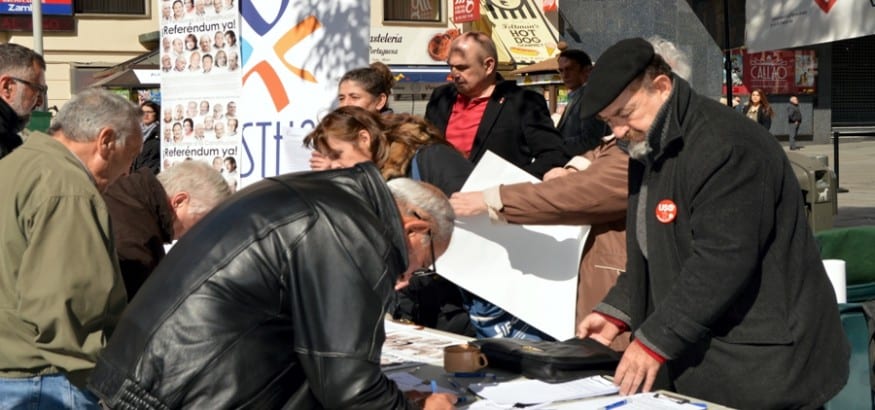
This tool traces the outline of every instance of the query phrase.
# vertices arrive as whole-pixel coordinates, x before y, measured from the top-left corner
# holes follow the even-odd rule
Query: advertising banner
[[[44,15],[60,15],[69,16],[73,15],[73,0],[41,0],[42,5],[41,10]],[[0,14],[29,15],[32,13],[32,0],[0,0]]]
[[[233,190],[240,186],[238,164],[240,160],[241,131],[238,107],[241,93],[241,46],[239,40],[239,13],[233,1],[217,1],[207,5],[201,1],[186,7],[180,2],[174,2],[168,13],[162,10],[161,31],[162,147],[162,167],[167,168],[186,160],[198,160],[208,162],[221,172]]]
[[[753,90],[758,88],[763,89],[766,94],[812,94],[816,92],[817,59],[814,50],[782,50],[751,53],[745,53],[743,49],[732,50],[731,58],[732,64],[732,90],[734,95],[747,95]]]
[[[310,152],[303,148],[303,139],[316,125],[321,117],[332,109],[336,101],[338,81],[347,70],[368,65],[368,24],[351,25],[350,22],[369,22],[369,4],[355,0],[338,0],[327,2],[311,2],[299,0],[254,0],[242,2],[242,23],[241,28],[243,52],[242,69],[241,129],[243,141],[240,163],[240,174],[244,185],[269,177],[284,173],[309,169]]]
[[[875,34],[875,1],[852,0],[746,0],[746,46],[750,52],[791,48]]]
[[[553,56],[558,53],[557,44],[557,34],[551,23],[545,17],[539,3],[535,4],[535,0],[516,0],[497,2],[483,0],[481,3],[494,26],[494,30],[507,52],[516,63],[532,63],[542,61]]]

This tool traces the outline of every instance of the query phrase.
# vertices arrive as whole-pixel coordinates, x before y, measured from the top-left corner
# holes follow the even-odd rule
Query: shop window
[[[149,16],[151,0],[74,0],[74,11],[76,15],[85,14],[112,15],[143,16]]]
[[[447,8],[445,4],[446,0],[384,0],[384,22],[419,22],[446,23],[445,11]]]

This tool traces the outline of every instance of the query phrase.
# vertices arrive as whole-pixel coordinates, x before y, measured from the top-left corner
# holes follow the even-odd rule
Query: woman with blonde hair
[[[324,166],[310,166],[315,170],[350,167],[360,162],[373,161],[387,180],[398,177],[408,177],[430,183],[443,191],[446,195],[459,191],[473,168],[472,164],[444,139],[436,128],[421,117],[408,114],[396,114],[384,116],[357,106],[347,106],[338,108],[323,118],[314,130],[305,137],[304,144],[326,158],[327,162]]]
[[[338,108],[326,116],[304,140],[304,145],[321,153],[327,161],[325,167],[319,169],[350,167],[360,162],[373,161],[387,180],[399,177],[407,177],[432,184],[447,195],[459,191],[473,168],[473,164],[465,158],[443,138],[435,127],[420,117],[407,114],[382,115],[357,106],[348,106]],[[393,315],[397,318],[411,321],[421,325],[460,334],[473,335],[468,315],[463,307],[460,289],[436,273],[433,266],[427,273],[411,279],[410,285],[399,294],[398,304],[393,310]]]
[[[771,118],[775,115],[769,103],[763,90],[759,88],[752,90],[750,97],[749,102],[743,111],[747,117],[755,121],[764,127],[769,130],[771,126]]]

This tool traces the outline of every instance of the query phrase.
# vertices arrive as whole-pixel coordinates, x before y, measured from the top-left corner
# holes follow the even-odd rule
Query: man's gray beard
[[[630,157],[634,159],[641,160],[645,158],[652,150],[647,139],[639,142],[630,142],[628,145],[628,153]]]

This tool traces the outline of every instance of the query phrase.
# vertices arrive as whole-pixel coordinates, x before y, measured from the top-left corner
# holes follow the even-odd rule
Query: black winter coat
[[[562,136],[553,124],[544,98],[536,92],[519,87],[515,82],[502,80],[500,76],[482,117],[468,160],[476,164],[487,150],[491,151],[540,179],[550,169],[563,166],[570,158],[563,148]],[[425,118],[436,126],[445,135],[447,127],[458,93],[454,84],[446,84],[434,90],[427,106]]]
[[[825,272],[806,215],[800,186],[781,146],[762,127],[740,117],[729,108],[693,92],[685,81],[675,77],[673,92],[656,124],[648,138],[654,150],[647,161],[630,160],[627,250],[628,268],[597,310],[627,322],[638,340],[667,359],[668,375],[678,392],[736,408],[751,409],[817,408],[843,388],[848,376],[849,346],[839,319],[835,295]],[[646,258],[637,236],[646,237]]]

